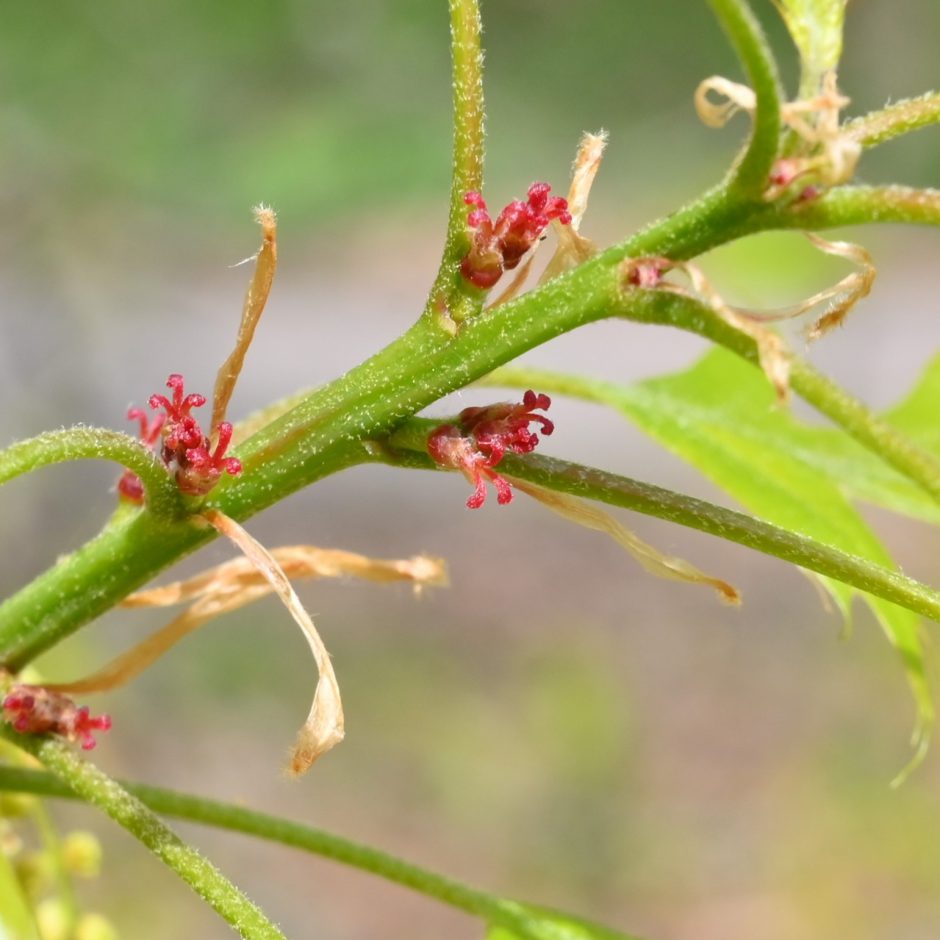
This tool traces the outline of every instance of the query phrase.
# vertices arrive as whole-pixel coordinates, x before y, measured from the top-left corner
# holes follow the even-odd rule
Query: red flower
[[[470,407],[460,412],[455,423],[442,425],[430,433],[427,444],[428,453],[439,465],[459,470],[474,486],[474,492],[467,500],[468,508],[476,509],[482,506],[486,497],[486,481],[492,482],[497,491],[497,502],[503,506],[512,500],[512,492],[509,482],[493,470],[507,452],[522,454],[532,452],[539,442],[539,435],[529,430],[529,423],[536,422],[545,436],[554,432],[554,423],[544,415],[534,414],[535,410],[547,410],[551,403],[549,396],[528,390],[521,403],[499,403],[482,407]]]
[[[468,226],[473,230],[471,250],[461,263],[461,272],[466,279],[483,290],[493,286],[505,270],[512,270],[537,240],[550,222],[557,218],[563,225],[572,221],[565,198],[549,196],[551,185],[544,183],[534,183],[528,190],[527,201],[513,201],[503,209],[494,224],[481,193],[472,190],[464,195],[465,204],[475,207],[467,216]]]
[[[189,448],[185,451],[185,463],[181,464],[176,478],[181,491],[195,495],[204,495],[210,491],[224,472],[234,476],[242,472],[242,463],[235,457],[223,457],[232,437],[233,427],[229,422],[221,422],[218,428],[218,441],[214,452],[209,452],[210,441],[204,437],[197,446]]]
[[[84,750],[92,749],[97,745],[92,732],[110,730],[112,723],[108,715],[92,717],[87,707],[78,707],[68,696],[38,686],[19,684],[13,687],[2,703],[3,715],[17,732],[32,734],[57,734],[71,741],[79,741]]]
[[[184,397],[184,379],[182,375],[173,373],[168,378],[166,384],[174,392],[172,401],[162,394],[155,394],[151,396],[148,402],[151,408],[155,410],[162,407],[166,413],[166,418],[171,424],[179,422],[191,417],[190,413],[193,408],[202,407],[206,402],[206,398],[200,394],[191,394]]]
[[[161,394],[153,394],[148,401],[152,409],[163,409],[163,413],[155,415],[151,423],[146,413],[135,407],[128,412],[128,419],[139,420],[141,441],[153,450],[161,439],[160,456],[169,471],[174,473],[179,489],[186,494],[202,496],[210,492],[218,482],[223,472],[235,476],[242,472],[242,464],[237,458],[224,456],[232,437],[232,425],[222,421],[217,430],[218,439],[215,449],[211,451],[211,441],[191,412],[207,403],[202,394],[185,394],[184,380],[181,374],[170,374],[166,384],[173,391],[172,400]],[[128,469],[117,485],[122,497],[138,503],[143,501],[143,487],[138,477]]]

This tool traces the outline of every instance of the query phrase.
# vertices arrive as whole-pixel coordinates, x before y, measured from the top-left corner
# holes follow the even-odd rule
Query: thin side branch
[[[905,99],[894,103],[880,111],[872,112],[853,119],[844,125],[843,132],[867,149],[874,147],[900,136],[940,122],[940,92],[929,92],[916,98]]]
[[[710,5],[729,38],[747,74],[749,83],[756,97],[756,102],[751,136],[743,156],[732,171],[729,187],[745,196],[756,197],[763,192],[779,148],[781,93],[777,67],[768,43],[758,22],[745,0],[709,0]]]
[[[40,760],[68,790],[68,795],[80,798],[102,810],[113,820],[148,848],[196,892],[246,940],[286,940],[284,934],[264,915],[262,911],[205,858],[184,842],[139,799],[95,766],[79,759],[67,745],[55,740],[19,735],[9,730],[0,728],[0,735]],[[10,772],[10,768],[0,768],[4,772]]]
[[[177,515],[180,509],[180,495],[177,486],[164,467],[149,450],[128,435],[111,429],[78,426],[70,428],[47,432],[26,440],[20,441],[0,452],[0,485],[22,475],[45,466],[81,459],[101,459],[115,462],[133,471],[143,483],[149,508],[158,515]]]

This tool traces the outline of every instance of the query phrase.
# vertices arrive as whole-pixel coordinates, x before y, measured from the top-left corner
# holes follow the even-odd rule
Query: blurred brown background
[[[93,702],[116,719],[94,756],[113,773],[271,809],[390,851],[499,892],[571,910],[649,938],[935,940],[940,934],[940,759],[937,754],[898,792],[887,785],[905,762],[913,710],[898,661],[861,605],[848,643],[805,579],[780,562],[651,520],[625,519],[650,541],[733,581],[746,595],[742,611],[723,609],[705,590],[652,580],[598,535],[574,530],[524,500],[468,513],[460,478],[362,467],[323,482],[248,523],[269,546],[304,542],[390,557],[426,551],[451,560],[453,586],[415,601],[407,590],[321,583],[300,588],[333,654],[347,709],[348,740],[298,783],[279,772],[312,690],[312,665],[287,616],[272,600],[213,625],[187,641],[130,688]],[[177,370],[206,392],[235,332],[248,271],[228,266],[256,249],[250,205],[271,202],[280,214],[281,271],[233,405],[233,416],[339,374],[396,336],[419,312],[439,256],[449,175],[449,68],[444,0],[126,2],[6,6],[0,46],[0,197],[7,222],[0,235],[0,443],[76,422],[127,428],[123,417]],[[710,74],[741,74],[704,3],[687,0],[505,0],[485,4],[489,122],[487,199],[496,208],[540,178],[563,190],[580,131],[606,126],[612,138],[583,230],[604,245],[685,201],[721,175],[747,127],[742,117],[721,133],[700,126],[690,100],[697,81]],[[236,836],[185,830],[295,938],[478,938],[479,924],[369,876]],[[880,273],[875,291],[843,329],[811,352],[816,362],[870,403],[885,406],[904,393],[938,345],[936,232],[891,228],[855,233],[875,254]],[[114,468],[80,464],[46,470],[0,491],[4,552],[0,589],[7,594],[94,533],[113,506]],[[841,83],[855,113],[936,86],[940,8],[931,0],[851,4]],[[228,937],[228,928],[137,846],[88,810],[61,807],[58,818],[97,829],[106,841],[105,876],[83,890],[84,901],[109,913],[126,938]],[[696,474],[601,409],[557,400],[551,410],[559,428],[543,450],[727,502]],[[598,324],[532,353],[529,362],[628,381],[684,367],[704,348],[689,336],[625,324]],[[761,306],[793,301],[843,268],[808,256],[797,235],[766,236],[718,254],[708,267],[723,290]],[[165,620],[136,612],[108,616],[45,658],[47,675],[65,679],[88,670]],[[865,157],[861,179],[937,185],[940,135],[932,128]],[[939,538],[924,526],[874,511],[869,515],[908,572],[936,584]],[[794,56],[771,3],[758,3],[794,88]],[[189,573],[233,554],[218,543],[179,569]]]

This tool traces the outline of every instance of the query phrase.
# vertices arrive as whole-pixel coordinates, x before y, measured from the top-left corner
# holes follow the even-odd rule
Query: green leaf
[[[567,914],[535,906],[512,902],[512,906],[517,909],[526,919],[526,933],[519,933],[500,925],[489,925],[485,940],[565,940],[638,940],[636,938]]]
[[[615,407],[657,440],[698,469],[758,517],[889,568],[897,567],[850,500],[862,498],[940,523],[940,509],[926,494],[838,429],[810,427],[777,404],[772,389],[758,370],[724,349],[715,349],[685,372],[629,386],[529,370],[499,370],[490,381],[519,384],[587,399]],[[915,739],[922,751],[934,713],[930,690],[925,676],[919,617],[881,598],[863,595],[903,662],[917,706],[919,728]],[[891,416],[921,434],[921,443],[937,431],[928,427],[929,402],[940,402],[940,366],[934,369],[912,397]],[[856,590],[839,581],[820,578],[846,617]]]
[[[817,93],[819,80],[826,71],[836,68],[841,56],[844,19],[847,0],[776,0],[776,4],[799,52],[802,66],[800,97],[811,97]]]
[[[936,457],[940,458],[940,355],[937,355],[927,366],[914,389],[903,402],[885,414],[885,418]]]
[[[39,940],[39,934],[28,903],[10,858],[0,849],[0,940]]]

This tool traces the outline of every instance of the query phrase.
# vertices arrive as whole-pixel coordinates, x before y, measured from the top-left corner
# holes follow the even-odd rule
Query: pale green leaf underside
[[[924,492],[838,429],[807,426],[777,404],[771,386],[757,369],[723,349],[714,349],[688,371],[629,386],[532,370],[504,369],[494,373],[489,382],[522,385],[594,401],[617,408],[658,441],[689,462],[758,517],[886,567],[897,567],[850,500],[861,499],[940,524],[940,508]],[[921,729],[932,722],[933,706],[924,671],[919,619],[915,614],[877,597],[862,595],[902,658],[918,708]],[[928,417],[940,401],[940,359],[908,400],[888,416],[924,446],[940,453],[940,434]],[[821,579],[839,607],[847,616],[855,589],[833,579]]]
[[[814,94],[818,89],[813,87],[823,73],[837,67],[841,54],[846,0],[775,0],[800,55],[803,69],[803,80],[801,84],[801,96]]]
[[[637,938],[615,931],[603,926],[593,924],[572,916],[534,906],[512,903],[517,906],[527,915],[528,937],[540,940],[637,940]],[[492,925],[487,929],[486,940],[523,940],[522,934],[518,933],[499,925]]]
[[[28,903],[21,884],[17,876],[11,859],[0,849],[0,940],[39,940],[39,934]]]

